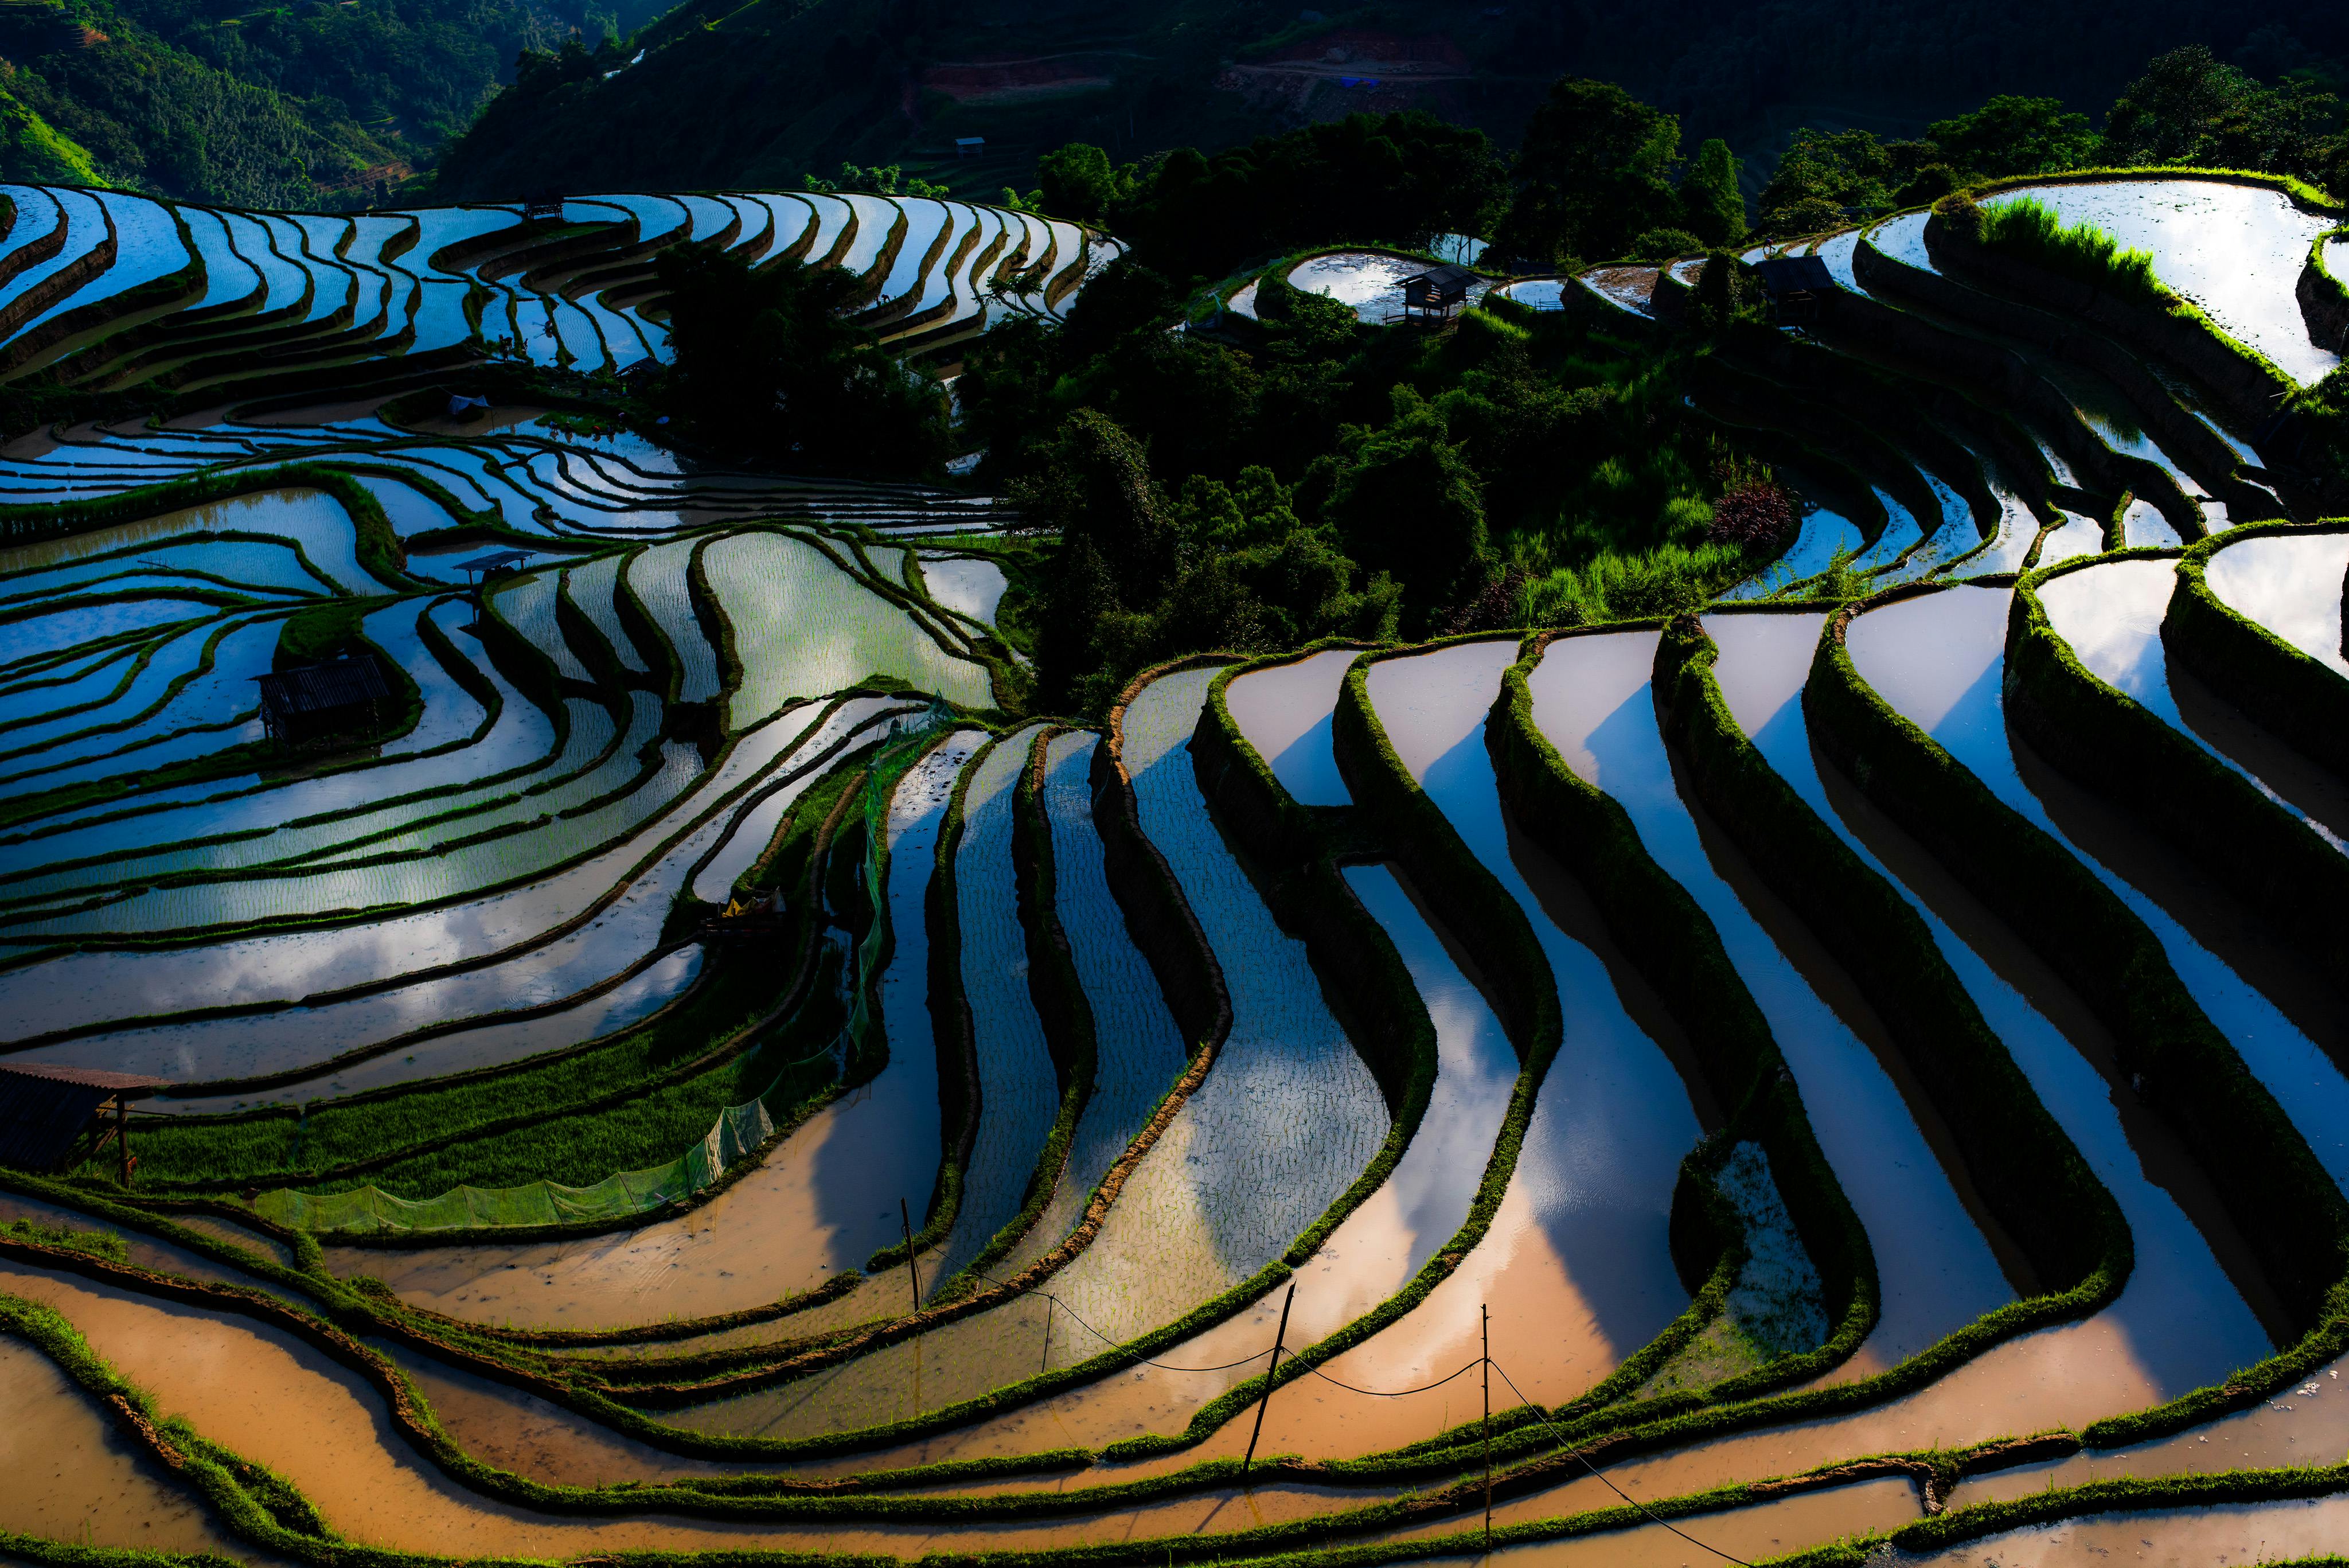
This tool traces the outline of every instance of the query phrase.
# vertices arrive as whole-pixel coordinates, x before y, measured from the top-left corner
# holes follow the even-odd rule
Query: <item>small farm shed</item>
[[[1444,265],[1402,280],[1405,319],[1438,320],[1447,318],[1453,309],[1464,304],[1469,288],[1478,275],[1461,265]]]
[[[150,1076],[44,1064],[0,1064],[0,1163],[41,1173],[63,1169],[85,1133],[94,1136],[93,1157],[112,1141],[118,1145],[120,1173],[127,1183],[137,1165],[129,1148],[128,1118],[130,1101],[147,1096],[169,1081]]]
[[[470,586],[477,589],[493,574],[513,570],[532,559],[531,552],[510,549],[485,554],[457,564],[455,568],[467,574]]]
[[[389,693],[373,656],[349,657],[259,676],[260,703],[265,733],[281,742],[297,743],[331,734],[376,728]]]
[[[1804,325],[1817,320],[1820,298],[1838,286],[1825,261],[1816,255],[1771,257],[1754,264],[1754,269],[1758,277],[1773,320],[1781,325]]]
[[[982,155],[986,147],[985,137],[957,137],[954,141],[958,160]]]

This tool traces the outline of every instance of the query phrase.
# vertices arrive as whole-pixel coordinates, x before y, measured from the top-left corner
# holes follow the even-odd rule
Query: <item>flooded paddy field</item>
[[[1395,642],[1216,650],[1147,670],[1082,712],[1043,705],[1034,623],[1056,542],[979,488],[761,475],[519,406],[462,414],[378,394],[272,416],[225,363],[220,412],[55,426],[0,454],[0,1095],[135,1095],[125,1150],[89,1133],[0,1172],[0,1557],[119,1547],[270,1563],[756,1552],[874,1560],[1081,1548],[1108,1565],[1334,1553],[1598,1564],[1775,1559],[1857,1540],[1881,1563],[2254,1562],[2337,1546],[2349,1428],[2329,1204],[2349,1182],[2349,1037],[2333,992],[2135,799],[2084,785],[2025,737],[2010,653],[2034,599],[2087,692],[2168,734],[2337,856],[2349,785],[2269,724],[2178,607],[2197,572],[2222,630],[2336,699],[2348,548],[2315,483],[2230,389],[2115,318],[2081,327],[1914,211],[1754,248],[1825,265],[1819,314],[1694,381],[1689,415],[1799,453],[1784,535],[1673,616]],[[187,366],[228,304],[283,369],[333,333],[360,356],[489,350],[593,374],[670,358],[648,257],[667,245],[820,258],[859,274],[879,337],[944,365],[988,321],[1055,321],[1117,245],[1065,220],[926,196],[795,193],[572,198],[554,231],[510,208],[286,216],[13,186],[27,288],[113,233],[117,261],[23,315],[98,308],[49,363],[82,376],[110,335]],[[1860,868],[1981,1022],[2114,1216],[2111,1273],[2056,1312],[1958,1085],[1921,1075],[1903,1021],[1821,900],[1754,847],[1755,821],[1815,827],[1821,865]],[[2338,218],[2249,183],[2168,177],[2021,186],[2151,255],[2158,279],[2296,385],[2332,369],[2298,298],[2302,265]],[[2142,981],[2203,1018],[2202,1098],[2271,1106],[2262,1135],[2215,1150],[2083,977],[2090,931],[2032,935],[1887,774],[2013,812],[2147,938]],[[1679,333],[1701,261],[1475,285],[1630,335]],[[1313,254],[1286,274],[1383,331],[1420,260],[1368,249]],[[271,695],[315,666],[365,670],[366,709],[312,732]],[[2075,1516],[1928,1549],[1972,1508],[2049,1496]],[[2286,1234],[2243,1200],[2242,1168],[2304,1147],[2310,1190],[2264,1189]],[[1772,1072],[1739,1080],[1699,995],[1749,1016]],[[1720,732],[1701,745],[1690,693],[1718,692]]]

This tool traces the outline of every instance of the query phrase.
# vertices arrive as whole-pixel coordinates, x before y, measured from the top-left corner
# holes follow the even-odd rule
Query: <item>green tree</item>
[[[1103,149],[1085,143],[1069,143],[1039,158],[1039,176],[1042,209],[1054,215],[1088,223],[1102,221],[1121,195],[1130,192],[1133,182],[1133,168],[1113,169]]]
[[[1993,178],[2054,172],[2091,163],[2098,153],[2098,140],[2085,115],[2066,111],[2059,99],[1998,95],[1990,99],[1978,109],[1930,124],[1926,138],[1936,151],[1939,161],[1971,175]]]
[[[1447,430],[1442,412],[1404,385],[1392,389],[1393,418],[1388,426],[1361,437],[1337,476],[1325,511],[1348,551],[1365,566],[1390,574],[1403,585],[1405,625],[1413,630],[1425,626],[1434,611],[1481,591],[1493,566],[1480,479]]]
[[[1641,102],[1613,84],[1569,78],[1556,83],[1532,118],[1512,170],[1517,188],[1495,244],[1503,252],[1547,266],[1566,256],[1595,258],[1619,255],[1633,235],[1673,223],[1681,206],[1669,179],[1680,150],[1678,119]]]
[[[1778,235],[1810,233],[1842,222],[1847,211],[1879,211],[1895,206],[1933,150],[1922,141],[1883,141],[1862,129],[1829,133],[1799,127],[1759,200],[1763,231]]]
[[[660,252],[655,270],[669,312],[674,363],[658,395],[698,440],[788,464],[874,472],[924,472],[942,462],[949,441],[944,394],[935,382],[912,372],[843,314],[859,284],[846,272],[791,264],[755,271],[737,254],[682,245]]]
[[[1733,245],[1744,238],[1747,229],[1745,203],[1740,186],[1740,163],[1724,140],[1714,137],[1702,142],[1680,188],[1682,226],[1713,247]]]
[[[2108,115],[2103,151],[2105,161],[2118,163],[2172,163],[2257,169],[2297,174],[2317,173],[2333,152],[2327,137],[2339,119],[2340,99],[2304,79],[2293,77],[2270,88],[2198,45],[2178,48],[2149,61],[2146,74],[2123,92]]]
[[[1012,485],[1009,497],[1030,524],[1058,531],[1065,543],[1087,540],[1101,560],[1112,588],[1123,603],[1149,603],[1175,574],[1180,536],[1174,511],[1152,474],[1147,450],[1105,412],[1080,408],[1061,424],[1038,472]]]

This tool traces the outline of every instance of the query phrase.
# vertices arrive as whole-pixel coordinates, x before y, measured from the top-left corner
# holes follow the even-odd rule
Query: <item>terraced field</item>
[[[0,185],[0,385],[36,375],[89,392],[139,390],[214,403],[286,392],[338,392],[444,372],[492,354],[593,375],[666,358],[669,351],[653,258],[675,245],[720,249],[758,266],[799,261],[847,269],[861,278],[861,316],[906,353],[936,351],[1012,314],[1059,316],[1084,279],[1116,254],[1116,244],[1069,223],[972,204],[909,198],[760,193],[576,198],[531,218],[519,206],[446,208],[354,217],[241,213],[182,205],[119,192]]]
[[[2331,371],[2323,254],[2342,215],[2284,190],[2173,176],[2058,184],[2050,199],[2124,235],[2191,311],[2136,309],[1977,242],[1954,204],[1795,243],[1836,280],[1808,316],[1723,334],[1699,378],[1700,410],[1797,482],[1806,511],[1776,560],[1694,614],[1428,642],[1203,653],[1140,673],[1105,716],[1030,711],[1017,516],[969,493],[732,472],[512,408],[461,436],[395,418],[399,383],[498,342],[613,368],[664,350],[644,262],[663,244],[713,244],[856,269],[874,323],[921,353],[1005,310],[1058,311],[1109,244],[1025,213],[863,195],[606,196],[533,223],[502,208],[323,219],[14,188],[0,361],[217,403],[177,417],[45,430],[0,454],[0,1092],[95,1069],[160,1080],[117,1145],[0,1171],[0,1559],[151,1568],[168,1553],[335,1565],[741,1552],[760,1560],[1377,1563],[1487,1555],[1588,1563],[2246,1562],[2336,1549],[2349,1497],[2349,742],[2343,477],[2310,468],[2280,398]],[[1703,272],[1690,261],[1513,283],[1519,304],[1670,333]],[[372,706],[306,742],[260,694],[313,664],[368,671]]]

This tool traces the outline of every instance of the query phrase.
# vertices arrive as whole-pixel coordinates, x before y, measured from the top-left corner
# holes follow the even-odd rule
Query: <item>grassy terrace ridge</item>
[[[2301,819],[2191,740],[2087,670],[2050,623],[2036,590],[2052,579],[2117,559],[2174,559],[2173,552],[2120,551],[2024,575],[2015,587],[2007,632],[2006,711],[2016,731],[2061,772],[2130,809],[2243,903],[2282,947],[2298,951],[2319,975],[2331,974],[2349,950],[2349,860]]]
[[[2161,627],[2167,655],[2302,753],[2349,776],[2349,680],[2261,625],[2227,606],[2209,586],[2206,570],[2219,551],[2251,539],[2309,532],[2303,524],[2271,523],[2245,524],[2189,547],[2178,562],[2176,584]],[[2349,532],[2349,521],[2315,524],[2324,533]]]
[[[438,1430],[421,1399],[391,1365],[325,1324],[264,1293],[237,1287],[178,1282],[104,1262],[105,1248],[58,1250],[50,1237],[23,1241],[0,1236],[0,1251],[81,1273],[98,1272],[167,1298],[224,1306],[285,1324],[386,1386],[398,1417],[427,1457],[467,1484],[543,1507],[604,1511],[591,1493],[521,1482],[472,1462]],[[2344,1478],[2340,1470],[2304,1470],[2099,1483],[2007,1504],[1964,1510],[1895,1533],[1901,1545],[1962,1540],[2032,1518],[2058,1518],[2118,1506],[2157,1506],[2213,1498],[2243,1501],[2267,1496],[2309,1495],[2335,1489]],[[1918,1481],[1930,1501],[1969,1472],[2077,1451],[2078,1439],[2058,1433],[2028,1444],[1995,1443],[1968,1452],[1881,1456],[1825,1468],[1787,1484],[1764,1482],[1723,1489],[1655,1505],[1665,1517],[1689,1517],[1744,1501],[1879,1475],[1908,1475]],[[150,1407],[90,1356],[73,1332],[53,1314],[10,1302],[5,1328],[52,1355],[92,1393],[125,1392],[141,1411]],[[1175,1538],[1135,1543],[1131,1554],[1092,1548],[1073,1554],[1085,1562],[1139,1562],[1170,1550],[1185,1560],[1201,1560],[1201,1546],[1226,1555],[1255,1555],[1302,1545],[1294,1528],[1275,1526],[1210,1538]],[[115,1211],[107,1216],[249,1268],[257,1274],[283,1276],[306,1293],[318,1284],[224,1241],[98,1199],[94,1207]],[[783,1500],[759,1506],[731,1482],[705,1489],[690,1485],[667,1490],[621,1488],[632,1506],[739,1514],[746,1505],[765,1514]],[[1629,1510],[1615,1510],[1511,1527],[1503,1541],[1557,1540],[1634,1521]],[[1414,1545],[1350,1546],[1332,1544],[1324,1534],[1321,1546],[1283,1555],[1300,1562],[1392,1562],[1414,1552]],[[1449,1509],[1473,1507],[1477,1490],[1473,1479],[1416,1506],[1378,1505],[1370,1511],[1390,1523]],[[836,1500],[798,1499],[792,1511],[847,1510],[853,1515],[886,1517],[903,1511],[876,1498],[868,1504],[840,1496],[840,1483],[823,1483]],[[253,1534],[254,1521],[234,1506],[240,1488],[212,1493],[241,1533]],[[1021,1515],[1027,1503],[1053,1498],[1050,1493],[996,1497],[988,1511]],[[899,1472],[851,1482],[856,1490],[918,1484],[920,1472]],[[1513,1475],[1503,1481],[1502,1495],[1521,1493],[1525,1478]],[[1163,1494],[1166,1489],[1145,1482],[1120,1493]],[[412,1561],[397,1552],[369,1556],[386,1563]],[[1070,1559],[1071,1552],[1039,1554],[1039,1563]],[[1276,1475],[1293,1468],[1277,1460],[1266,1468]],[[298,1504],[298,1495],[285,1490],[278,1501]],[[1037,1460],[1066,1463],[1066,1455],[1036,1457]],[[274,1534],[272,1544],[306,1545]],[[351,1303],[366,1312],[374,1303],[355,1298]],[[790,1488],[797,1484],[781,1479],[768,1485]],[[965,1475],[976,1474],[970,1467],[949,1467]]]
[[[1657,679],[1665,693],[1665,731],[1688,765],[1698,798],[1767,882],[1816,933],[1882,1018],[1957,1141],[1966,1174],[2000,1225],[2015,1240],[2043,1287],[2025,1315],[2051,1322],[2092,1314],[2116,1300],[2135,1263],[2132,1239],[2116,1201],[2044,1106],[1979,1010],[1914,908],[1838,838],[1774,770],[1733,717],[1712,669],[1717,650],[1699,622],[1685,617],[1668,627],[1659,648]]]
[[[1816,746],[1976,896],[2033,945],[2113,1033],[2123,1067],[2142,1072],[2147,1102],[2169,1123],[2211,1179],[2222,1203],[2304,1336],[2261,1366],[2152,1409],[2093,1424],[2084,1437],[2105,1447],[2164,1436],[2291,1385],[2349,1347],[2349,1210],[2295,1127],[2178,980],[2151,931],[2063,846],[2009,808],[1936,743],[1865,685],[1843,644],[1850,607],[1826,623],[1803,699]],[[1859,608],[1877,607],[1904,594],[1868,600]]]

